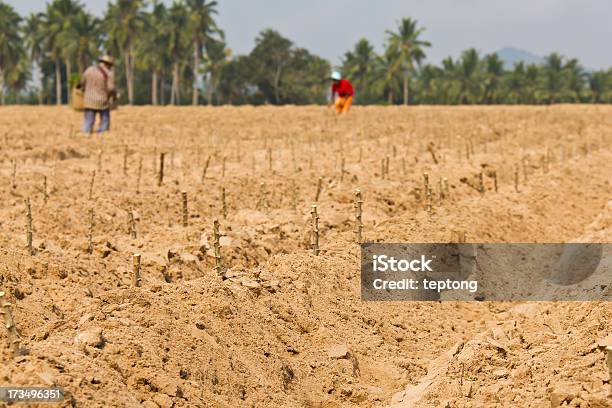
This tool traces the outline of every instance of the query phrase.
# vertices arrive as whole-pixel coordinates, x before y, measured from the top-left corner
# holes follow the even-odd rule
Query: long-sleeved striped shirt
[[[98,65],[94,65],[85,70],[83,77],[82,84],[84,91],[84,105],[85,109],[101,110],[110,109],[110,99],[115,93],[114,76],[112,72],[100,64]]]

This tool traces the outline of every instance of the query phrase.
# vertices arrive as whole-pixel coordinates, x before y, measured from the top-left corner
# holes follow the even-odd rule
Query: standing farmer
[[[335,70],[331,75],[331,78],[333,82],[332,87],[332,103],[334,103],[334,99],[336,95],[339,96],[335,100],[335,107],[338,114],[346,113],[350,109],[354,93],[353,87],[351,83],[347,80],[342,78],[341,74]]]
[[[84,102],[85,114],[83,128],[83,132],[87,134],[92,134],[96,116],[99,113],[101,122],[97,132],[100,133],[110,130],[110,112],[111,106],[117,96],[117,92],[114,83],[114,75],[112,71],[113,62],[113,58],[107,54],[98,59],[98,63],[91,66],[84,72],[82,80],[77,87],[84,91]]]

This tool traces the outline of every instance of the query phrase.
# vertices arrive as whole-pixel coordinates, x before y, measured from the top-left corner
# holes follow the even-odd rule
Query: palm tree
[[[420,66],[421,62],[426,57],[422,47],[428,47],[432,44],[427,41],[423,41],[419,39],[425,28],[417,28],[417,21],[410,18],[405,18],[399,23],[397,32],[387,31],[389,46],[396,49],[398,53],[396,63],[399,67],[403,76],[403,99],[404,105],[408,105],[409,97],[408,90],[411,71],[414,71],[414,63]]]
[[[23,52],[21,45],[21,40],[19,34],[19,25],[21,21],[21,17],[16,13],[12,7],[4,3],[0,3],[0,104],[5,105],[5,89],[7,77],[18,65]]]
[[[566,102],[580,102],[584,92],[587,76],[578,60],[574,58],[566,62],[563,68],[565,75],[566,85],[567,91]]]
[[[188,33],[185,29],[189,20],[189,11],[182,2],[175,1],[169,10],[168,17],[165,26],[164,32],[168,39],[168,52],[171,59],[172,67],[172,79],[171,104],[180,104],[180,78],[181,68],[184,64],[185,58],[188,52]]]
[[[435,103],[437,100],[441,103],[446,103],[445,90],[445,82],[443,77],[444,73],[442,69],[431,64],[426,64],[421,70],[418,83],[419,87],[418,92],[420,103]]]
[[[538,102],[537,96],[538,92],[538,85],[541,69],[539,65],[531,64],[526,67],[524,82],[523,93],[523,99],[522,103],[533,104]]]
[[[278,32],[271,29],[266,29],[259,34],[255,41],[256,45],[249,56],[253,66],[253,73],[260,91],[264,94],[267,101],[277,104],[281,104],[283,95],[283,76],[292,57],[293,53],[293,43]]]
[[[119,50],[125,70],[128,98],[128,103],[133,106],[134,100],[134,73],[135,63],[134,59],[135,53],[134,49],[137,37],[142,31],[144,26],[144,22],[142,10],[144,4],[144,0],[116,0],[115,3],[109,3],[107,12],[104,19],[103,28],[108,36],[111,45],[115,48]]]
[[[357,94],[363,101],[368,90],[368,84],[371,78],[376,59],[377,57],[372,46],[367,39],[362,38],[355,46],[353,51],[350,51],[345,54],[342,66],[342,71],[344,75],[353,78],[356,85]]]
[[[225,42],[221,40],[210,39],[212,40],[207,41],[205,46],[206,52],[206,56],[204,62],[204,69],[207,74],[206,89],[206,97],[208,105],[213,105],[213,97],[219,85],[221,78],[221,73],[224,67],[229,63],[229,59],[231,56],[231,50],[227,48]]]
[[[454,61],[451,57],[447,57],[442,62],[440,81],[441,83],[440,88],[441,96],[443,103],[448,104],[455,105],[460,103],[462,88],[462,84],[460,72],[461,70],[461,61]]]
[[[498,54],[494,53],[489,55],[485,56],[484,60],[485,70],[485,78],[483,100],[484,103],[489,104],[499,103],[502,96],[501,88],[502,84],[501,80],[504,73],[503,62],[499,59]]]
[[[64,44],[63,48],[63,52],[66,63],[66,87],[68,94],[68,98],[69,104],[71,99],[71,92],[72,88],[78,80],[79,74],[73,76],[72,71],[73,63],[76,63],[78,72],[82,73],[87,65],[94,59],[98,52],[100,42],[99,31],[99,20],[84,10],[85,9],[81,9],[66,22],[65,30],[60,34],[60,42]]]
[[[375,63],[374,74],[374,80],[375,88],[380,91],[381,94],[387,94],[387,103],[390,105],[395,102],[395,92],[399,86],[398,66],[397,66],[396,62],[398,58],[398,49],[389,47],[382,56],[378,57]]]
[[[200,71],[200,66],[203,56],[203,51],[206,44],[211,39],[211,35],[215,33],[220,33],[215,21],[212,16],[217,13],[216,9],[217,5],[216,1],[207,2],[207,0],[185,0],[189,11],[189,20],[188,27],[192,40],[194,49],[193,58],[193,76],[194,74],[193,85],[192,104],[197,105],[199,101],[198,83]]]
[[[160,99],[159,84],[163,77],[163,73],[165,69],[170,63],[168,51],[170,47],[168,37],[165,32],[168,18],[168,10],[164,4],[156,1],[153,5],[152,11],[144,15],[145,25],[145,29],[142,41],[138,42],[138,55],[145,69],[152,72],[151,83],[151,101],[152,105],[158,105]]]
[[[522,103],[525,99],[525,81],[526,77],[525,62],[520,61],[515,64],[513,70],[508,72],[505,78],[507,92],[505,96],[506,102],[514,104]]]
[[[56,103],[61,106],[62,100],[62,89],[61,66],[62,58],[64,58],[66,64],[67,82],[69,82],[71,67],[71,57],[67,49],[71,39],[65,34],[70,28],[74,16],[82,10],[83,6],[76,0],[55,0],[47,5],[47,9],[45,14],[44,33],[47,40],[46,47],[48,49],[55,64],[56,84]]]
[[[612,102],[612,69],[607,71],[597,71],[590,74],[588,79],[589,97],[591,103],[608,103]]]
[[[100,20],[90,14],[82,9],[72,20],[71,24],[67,29],[65,34],[67,46],[68,54],[75,58],[79,72],[83,72],[87,66],[92,63],[99,52],[99,48],[101,40],[100,33]]]
[[[43,55],[45,51],[43,46],[44,38],[44,34],[42,25],[45,17],[40,13],[32,13],[26,18],[22,27],[23,41],[31,64],[40,67]],[[42,74],[38,95],[39,104],[43,104],[43,91],[44,87]]]
[[[459,83],[459,104],[472,104],[478,102],[482,89],[482,82],[480,76],[479,68],[480,62],[478,53],[473,47],[463,52],[459,63],[457,66],[457,79]]]
[[[539,86],[538,98],[543,101],[549,104],[553,104],[559,102],[564,97],[566,78],[566,73],[563,68],[563,59],[558,53],[553,53],[545,58],[545,62],[542,68]]]
[[[21,56],[17,64],[9,73],[6,83],[8,87],[14,94],[16,103],[19,104],[21,101],[20,97],[21,91],[25,88],[27,84],[31,79],[31,75],[30,62],[24,49],[21,49]]]

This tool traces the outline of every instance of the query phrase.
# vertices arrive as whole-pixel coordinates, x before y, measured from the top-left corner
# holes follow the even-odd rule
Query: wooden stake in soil
[[[318,256],[320,252],[319,245],[319,230],[318,225],[319,217],[317,211],[317,205],[313,204],[311,208],[312,229],[311,238],[311,246],[313,250],[313,255]]]
[[[92,172],[92,175],[90,181],[89,198],[90,202],[93,198],[93,193],[95,180],[96,172],[94,169]]]
[[[128,164],[128,146],[126,143],[124,147],[123,164],[123,173],[126,177],[127,176]]]
[[[156,175],[158,171],[157,160],[157,147],[155,147],[153,151],[152,174],[155,175]]]
[[[43,201],[45,205],[48,201],[49,196],[48,193],[48,188],[47,177],[45,174],[43,177]]]
[[[26,208],[26,236],[27,248],[30,255],[34,255],[33,242],[32,212],[31,209],[30,199],[26,198],[24,201]]]
[[[346,158],[342,157],[341,162],[340,180],[342,183],[343,181],[343,180],[345,172],[345,159]]]
[[[428,185],[427,187],[426,195],[427,205],[427,211],[430,216],[432,213],[432,191],[430,187]]]
[[[158,186],[161,186],[163,182],[164,174],[164,163],[165,153],[163,152],[161,153],[160,154],[160,159],[158,177]]]
[[[424,200],[428,199],[426,198],[427,194],[430,188],[429,187],[429,177],[428,173],[423,173],[424,189],[423,188]]]
[[[89,210],[89,219],[88,240],[88,248],[87,252],[90,254],[94,253],[93,252],[93,239],[94,219],[94,209],[92,206]]]
[[[498,184],[497,173],[495,169],[492,173],[492,177],[494,182],[494,190],[497,194],[498,190]]]
[[[187,227],[188,225],[188,205],[187,194],[186,190],[181,192],[182,202],[182,223],[183,227]]]
[[[222,187],[221,192],[221,198],[222,210],[223,218],[226,219],[227,219],[227,213],[226,196],[226,192],[225,187]]]
[[[606,356],[607,364],[609,372],[610,385],[609,396],[612,396],[612,346],[607,346],[606,349]]]
[[[131,208],[127,210],[128,214],[128,232],[132,239],[136,239],[137,237],[137,233],[136,228],[134,215],[132,210]]]
[[[386,155],[385,160],[385,164],[384,162],[385,168],[385,173],[388,180],[389,177],[389,173],[390,175],[389,169],[390,159],[389,155]]]
[[[268,148],[267,153],[268,156],[269,170],[271,172],[273,167],[272,164],[272,149],[270,148]]]
[[[385,162],[385,158],[381,159],[381,179],[385,180],[385,173],[386,169]]]
[[[363,224],[362,221],[362,206],[363,202],[361,192],[358,188],[354,193],[354,203],[356,223],[355,226],[355,233],[356,243],[360,244],[362,241]]]
[[[216,271],[219,276],[224,277],[222,263],[220,248],[221,248],[220,244],[220,240],[221,236],[220,231],[219,232],[220,226],[219,222],[216,218],[213,223],[213,235],[214,243],[213,243],[215,262],[215,267]]]
[[[485,193],[484,178],[483,172],[481,171],[478,176],[479,178],[479,190],[482,195],[486,194]]]
[[[433,142],[429,142],[427,146],[427,149],[431,155],[433,160],[435,164],[437,164],[439,163],[438,159],[436,155],[435,146]]]
[[[449,188],[448,179],[447,178],[443,178],[443,183],[445,194],[445,198],[450,198],[450,192]]]
[[[267,210],[268,208],[268,204],[266,187],[264,182],[261,182],[260,184],[259,197],[256,208],[258,210]]]
[[[202,171],[201,182],[204,183],[205,181],[206,174],[210,163],[211,157],[210,155],[208,156]]]
[[[14,158],[12,161],[11,181],[11,185],[13,190],[14,190],[17,188],[16,181],[16,161]]]
[[[293,171],[296,172],[298,171],[297,160],[296,162],[295,145],[293,141],[291,143],[291,153],[292,161]]]
[[[318,202],[322,191],[322,184],[323,180],[322,177],[319,177],[317,184],[317,186],[315,198],[315,202]]]
[[[466,241],[466,232],[462,230],[453,230],[451,231],[451,235],[450,242],[453,243],[465,243]]]
[[[519,166],[520,165],[516,164],[514,170],[514,182],[515,192],[519,192]]]
[[[133,270],[132,285],[135,287],[140,287],[141,285],[141,255],[139,254],[134,254],[133,257]]]
[[[139,162],[137,176],[136,189],[136,193],[139,194],[140,192],[140,188],[142,173],[142,169],[143,159],[141,155],[139,158]]]
[[[19,354],[20,346],[20,340],[12,315],[11,308],[12,304],[5,299],[5,292],[0,292],[0,314],[3,315],[4,324],[8,332],[8,339],[10,344],[10,348],[13,356],[17,356]]]

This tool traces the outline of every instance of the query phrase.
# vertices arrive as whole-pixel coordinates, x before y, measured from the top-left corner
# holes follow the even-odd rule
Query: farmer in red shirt
[[[332,89],[332,104],[336,95],[339,96],[335,100],[335,106],[337,113],[341,114],[348,112],[352,103],[354,92],[353,87],[349,81],[342,78],[341,74],[336,71],[332,73],[331,78],[333,80]]]

